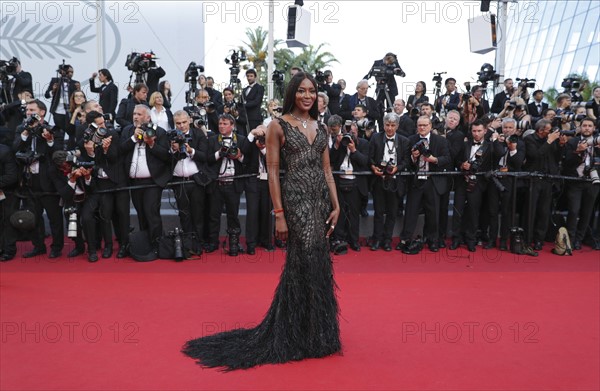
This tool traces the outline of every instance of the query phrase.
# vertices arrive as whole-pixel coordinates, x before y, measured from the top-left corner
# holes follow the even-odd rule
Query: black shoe
[[[600,250],[600,240],[595,240],[594,242],[593,249],[596,250]]]
[[[500,239],[499,250],[501,251],[508,251],[508,247],[507,242],[508,241]]]
[[[207,244],[205,248],[205,252],[207,253],[211,253],[217,250],[218,249],[218,245],[216,244]]]
[[[373,241],[371,244],[370,250],[373,251],[377,251],[381,246],[379,241]]]
[[[88,254],[88,262],[93,263],[98,261],[98,256],[96,252],[95,251]],[[104,253],[103,256],[104,258]]]
[[[396,245],[395,249],[401,251],[403,251],[406,247],[406,242],[402,240]]]
[[[112,256],[113,252],[113,248],[111,247],[105,247],[102,254],[102,258],[110,258]]]
[[[57,258],[61,256],[62,255],[62,251],[57,249],[52,249],[48,257],[51,259]]]
[[[14,257],[14,255],[2,254],[0,257],[0,262],[6,262],[12,260]]]
[[[22,254],[22,258],[30,258],[35,257],[39,255],[45,255],[46,253],[46,249],[33,249],[32,251]]]
[[[120,259],[127,257],[129,255],[128,246],[129,245],[124,245],[126,246],[121,246],[117,254],[117,258]]]
[[[491,249],[496,247],[496,245],[495,241],[491,241],[487,242],[484,246],[484,249]]]
[[[248,245],[247,250],[247,254],[250,255],[255,255],[255,246]]]
[[[533,248],[535,251],[539,251],[542,250],[543,246],[543,245],[542,241],[535,241],[534,244]]]
[[[438,242],[438,247],[441,249],[446,248],[446,244],[445,239],[439,239]]]
[[[387,240],[385,242],[384,240],[382,247],[384,251],[388,252],[392,251],[391,242]]]
[[[439,251],[439,247],[438,247],[437,243],[433,242],[429,242],[428,245],[430,251],[433,252],[437,252]]]
[[[349,246],[352,250],[356,252],[360,252],[361,250],[360,244],[357,242],[351,242],[350,241]]]
[[[453,237],[452,242],[449,247],[450,250],[456,250],[460,245],[461,244],[461,240],[457,238],[454,238]]]
[[[348,250],[347,251],[348,246],[346,242],[342,241],[339,242],[337,242],[333,247],[332,245],[332,250],[335,256],[336,255],[343,255],[347,254]]]
[[[476,245],[473,243],[467,243],[467,248],[469,252],[475,252],[476,250]]]
[[[580,250],[582,249],[582,245],[581,241],[577,240],[575,240],[573,244],[573,249],[576,250]]]
[[[275,247],[271,244],[264,244],[264,243],[259,246],[263,247],[266,251],[270,252],[275,250]]]
[[[68,256],[69,258],[76,257],[79,255],[84,253],[85,251],[85,249],[81,247],[76,247],[68,253]],[[50,257],[52,258],[52,251]]]

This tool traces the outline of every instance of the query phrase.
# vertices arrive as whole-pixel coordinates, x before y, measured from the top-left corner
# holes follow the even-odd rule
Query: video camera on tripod
[[[230,64],[232,66],[229,68],[230,72],[230,87],[232,87],[242,82],[238,77],[240,70],[240,62],[247,60],[246,53],[244,50],[237,51],[233,49],[230,57],[226,57],[224,61],[226,64]]]
[[[200,74],[205,71],[204,66],[198,65],[192,61],[188,66],[184,73],[184,82],[189,84],[189,88],[186,92],[186,104],[193,104],[195,96],[197,89],[197,80]]]
[[[5,80],[10,76],[14,76],[18,67],[18,60],[15,56],[9,60],[0,60],[0,80]]]
[[[129,71],[136,73],[145,73],[151,68],[156,67],[156,62],[157,56],[151,51],[143,53],[134,52],[130,53],[127,57],[125,65]]]

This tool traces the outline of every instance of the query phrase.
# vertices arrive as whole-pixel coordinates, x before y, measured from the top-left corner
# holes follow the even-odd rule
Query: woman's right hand
[[[277,214],[276,216],[275,229],[275,235],[276,239],[278,239],[282,241],[286,241],[288,236],[288,229],[287,224],[285,218],[283,214]]]

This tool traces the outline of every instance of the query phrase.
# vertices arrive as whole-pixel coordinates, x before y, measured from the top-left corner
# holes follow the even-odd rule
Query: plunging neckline
[[[310,139],[309,141],[308,136],[301,131],[299,127],[300,126],[293,126],[291,127],[297,130],[297,131],[303,135],[305,139],[309,146],[313,146],[318,136],[319,127],[317,123],[316,134],[311,144]]]

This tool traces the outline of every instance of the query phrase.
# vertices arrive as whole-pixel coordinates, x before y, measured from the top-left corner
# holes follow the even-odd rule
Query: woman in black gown
[[[341,350],[338,322],[338,310],[332,264],[328,247],[329,237],[333,232],[340,210],[329,160],[326,129],[318,123],[317,96],[317,84],[312,76],[301,72],[295,75],[289,83],[284,101],[283,116],[269,124],[266,140],[270,191],[276,218],[276,237],[287,242],[286,263],[269,310],[261,323],[253,329],[237,329],[189,341],[182,350],[185,354],[197,360],[198,364],[208,367],[222,367],[226,370],[246,368],[268,363],[277,363],[331,355]],[[281,181],[278,174],[280,167],[286,171]]]

